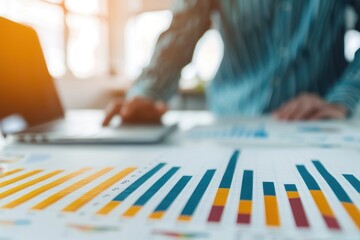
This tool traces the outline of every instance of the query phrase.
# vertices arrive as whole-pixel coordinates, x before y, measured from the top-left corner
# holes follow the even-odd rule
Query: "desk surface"
[[[268,118],[217,118],[207,112],[169,112],[164,118],[165,123],[179,122],[179,131],[161,145],[65,145],[31,145],[5,144],[0,155],[0,161],[7,162],[9,175],[0,176],[0,239],[56,239],[175,239],[179,238],[202,239],[265,239],[271,237],[275,239],[359,239],[360,179],[360,126],[358,118],[343,122],[303,123],[291,124],[280,123]],[[86,111],[87,117],[99,122],[102,116],[100,112]],[[76,117],[77,112],[70,112],[69,117]]]

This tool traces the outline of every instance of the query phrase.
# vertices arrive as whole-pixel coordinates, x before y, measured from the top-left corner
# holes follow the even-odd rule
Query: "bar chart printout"
[[[72,213],[77,211],[96,197],[102,192],[106,189],[110,187],[114,184],[122,179],[135,170],[137,168],[131,167],[130,167],[121,171],[93,188],[78,198],[62,210],[64,212],[68,212]]]
[[[270,227],[279,227],[280,225],[280,219],[278,205],[275,189],[274,183],[272,182],[263,182],[264,201],[265,207],[265,211],[266,225]]]
[[[2,206],[2,208],[7,208],[9,209],[14,208],[28,201],[53,188],[62,184],[62,183],[74,178],[90,170],[90,168],[83,168],[81,169],[66,175],[49,183],[42,186],[26,194],[19,198],[14,200],[6,205]]]
[[[11,188],[0,193],[0,199],[2,199],[16,193],[21,191],[36,184],[46,180],[59,174],[63,172],[63,170],[56,170],[42,176],[26,182],[19,185]]]
[[[158,180],[140,197],[123,215],[125,217],[134,217],[141,209],[160,189],[180,168],[178,167],[173,167],[163,176]]]
[[[216,170],[214,169],[210,169],[212,170],[207,170],[205,174],[202,178],[192,194],[187,202],[180,215],[178,218],[179,221],[191,221],[193,215],[195,211],[206,191],[214,175]]]
[[[253,200],[253,171],[249,170],[245,170],[243,174],[241,191],[240,195],[240,199],[238,208],[238,212],[237,223],[240,224],[247,224],[247,225],[251,223],[251,219]]]
[[[151,219],[156,219],[158,220],[162,218],[169,207],[173,204],[176,199],[192,178],[191,176],[183,176],[175,185],[155,209],[149,217]]]
[[[285,184],[285,189],[287,193],[287,195],[291,208],[295,222],[297,227],[302,227],[307,228],[309,227],[309,223],[302,203],[299,193],[295,184]]]
[[[138,179],[119,194],[110,202],[107,204],[96,213],[99,215],[106,215],[110,213],[117,207],[134,192],[139,188],[148,180],[161,169],[165,166],[165,163],[160,163],[157,165],[145,174]]]
[[[112,168],[104,168],[88,176],[83,179],[80,180],[68,187],[52,195],[36,205],[31,208],[34,210],[43,210],[64,198],[68,195],[81,188],[100,177],[114,169]]]
[[[360,180],[357,179],[354,175],[348,174],[343,174],[343,175],[347,181],[351,184],[358,193],[360,193]]]
[[[337,178],[333,177],[323,165],[320,161],[314,160],[313,163],[320,174],[325,180],[328,184],[338,199],[341,203],[345,210],[349,215],[352,219],[356,225],[359,230],[360,228],[360,212],[349,196],[340,184],[336,179]]]
[[[340,230],[340,226],[337,219],[336,218],[334,213],[318,184],[314,178],[308,171],[304,165],[298,165],[296,166],[300,174],[309,190],[311,195],[317,206],[328,228],[334,230]]]
[[[231,158],[226,169],[223,177],[220,183],[220,185],[215,197],[208,219],[209,222],[220,222],[228,197],[236,166],[237,160],[239,156],[239,151],[235,151],[231,157]]]
[[[197,161],[189,169],[187,161],[181,161],[185,156],[176,153],[169,156],[164,154],[161,158],[137,167],[130,167],[126,163],[120,167],[82,167],[77,169],[65,166],[61,169],[41,167],[22,168],[16,173],[7,176],[0,180],[0,229],[3,222],[18,221],[11,219],[3,219],[4,213],[11,217],[11,213],[29,214],[17,217],[31,222],[40,221],[42,216],[51,217],[61,217],[60,221],[64,221],[63,227],[74,224],[79,226],[110,229],[114,226],[118,226],[117,231],[143,223],[147,234],[159,231],[181,236],[203,233],[212,237],[212,231],[257,231],[264,233],[285,234],[289,233],[287,226],[297,234],[313,232],[327,235],[358,234],[360,221],[358,205],[360,184],[355,167],[333,161],[337,156],[319,154],[313,157],[313,152],[304,153],[304,160],[295,159],[287,161],[287,155],[282,152],[269,154],[247,150],[238,150],[226,149],[220,154],[198,152],[193,155],[191,151],[186,153],[186,158],[197,157]],[[0,239],[13,239],[3,237],[1,229]],[[79,222],[70,222],[74,219]],[[114,211],[119,206],[118,212]]]

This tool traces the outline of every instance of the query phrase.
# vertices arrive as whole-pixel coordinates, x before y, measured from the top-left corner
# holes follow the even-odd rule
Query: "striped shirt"
[[[157,100],[168,100],[177,90],[182,68],[191,62],[194,49],[198,41],[213,23],[220,31],[224,44],[224,57],[217,73],[207,90],[207,98],[210,109],[219,114],[237,114],[253,116],[274,111],[283,104],[304,92],[317,94],[330,103],[343,104],[352,114],[360,98],[360,49],[357,53],[353,62],[349,63],[344,58],[344,42],[347,6],[352,6],[360,18],[360,0],[177,0],[173,13],[173,20],[168,30],[161,34],[151,61],[129,92],[127,97],[142,96]],[[360,20],[356,27],[360,30]]]

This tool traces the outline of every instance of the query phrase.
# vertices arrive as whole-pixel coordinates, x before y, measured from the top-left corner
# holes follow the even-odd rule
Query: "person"
[[[253,116],[270,113],[282,120],[301,120],[342,119],[352,115],[360,97],[360,50],[350,64],[344,58],[344,39],[346,28],[346,12],[350,5],[360,17],[360,0],[263,0],[177,0],[174,10],[172,22],[168,30],[160,35],[151,61],[123,100],[115,100],[109,104],[103,125],[108,125],[113,116],[120,114],[124,121],[140,123],[158,122],[167,109],[166,103],[176,91],[182,68],[190,62],[197,42],[212,25],[212,20],[219,30],[224,42],[224,57],[217,73],[207,90],[207,98],[210,109],[219,115],[239,114]],[[356,27],[360,31],[360,20]]]

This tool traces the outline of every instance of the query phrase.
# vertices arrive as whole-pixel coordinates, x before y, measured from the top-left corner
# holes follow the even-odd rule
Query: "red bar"
[[[327,225],[330,229],[333,229],[340,230],[341,228],[339,224],[335,218],[326,216],[323,216],[324,219]]]
[[[210,213],[208,218],[208,222],[220,222],[221,218],[224,208],[225,207],[219,206],[213,206]]]
[[[291,198],[293,199],[289,199],[289,200],[293,214],[296,224],[297,227],[309,227],[309,223],[304,210],[302,203],[300,198]]]
[[[249,214],[238,214],[237,221],[238,224],[250,224],[251,220],[251,215]]]

